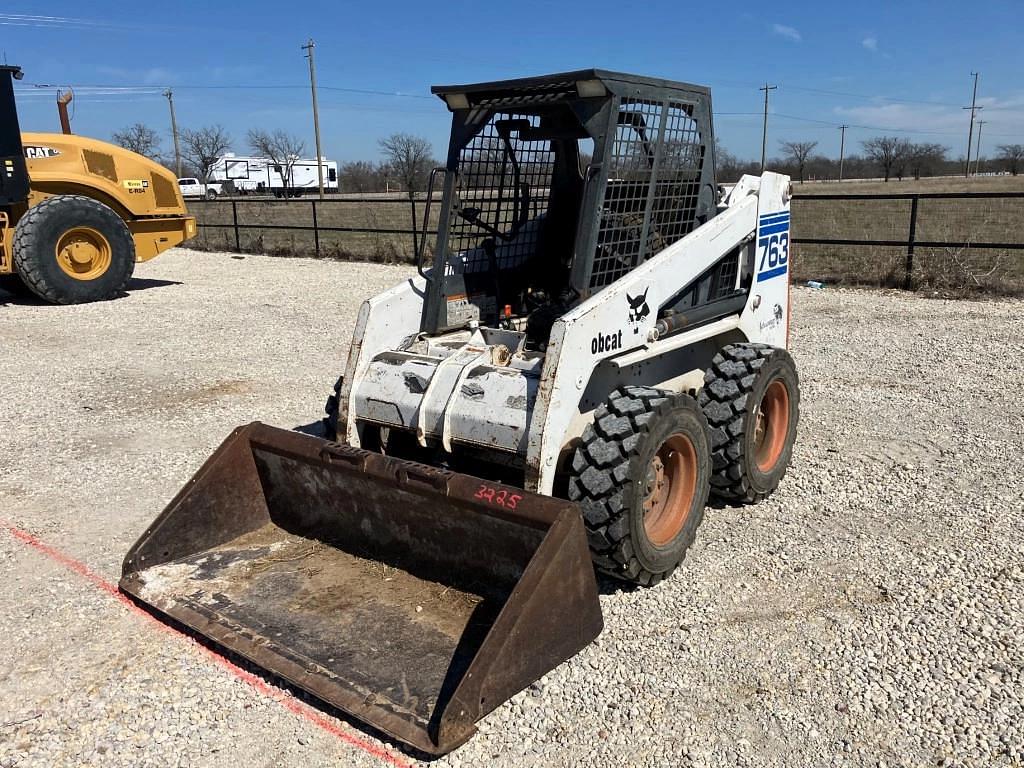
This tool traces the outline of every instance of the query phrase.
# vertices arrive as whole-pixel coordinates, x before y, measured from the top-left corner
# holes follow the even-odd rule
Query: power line
[[[178,84],[173,87],[179,90],[275,90],[304,89],[309,88],[308,84],[235,84],[213,85],[186,85]],[[318,89],[339,92],[354,93],[364,95],[375,95],[417,99],[434,101],[436,97],[419,94],[413,94],[396,91],[342,87],[325,85],[319,85]],[[121,85],[99,84],[84,84],[73,86],[77,89],[137,90],[142,89],[159,89],[160,86],[150,85]],[[40,89],[51,89],[65,86],[43,83],[26,83],[25,85]]]
[[[915,135],[958,136],[963,135],[957,132],[898,128],[873,125],[853,124],[847,124],[848,129],[866,130],[897,133],[903,133]],[[837,122],[779,113],[772,113],[773,117],[817,124],[824,126],[832,126],[837,128],[842,125]],[[994,136],[1013,137],[1020,134],[989,134]]]
[[[874,101],[882,101],[896,103],[952,107],[959,106],[954,104],[927,100],[909,99],[898,97],[880,96],[838,91],[807,87],[789,85],[784,83],[784,86],[787,91],[796,91],[863,99]]]
[[[136,85],[86,84],[73,86],[80,98],[94,103],[99,101],[96,96],[120,97],[117,101],[108,98],[103,101],[126,103],[164,95],[160,86],[142,84]],[[277,91],[309,88],[309,84],[233,84],[229,85],[176,85],[174,90],[203,91],[239,90],[246,91]],[[433,101],[435,97],[387,90],[343,87],[318,84],[318,91],[324,92],[393,97],[426,101]],[[845,124],[848,129],[898,133],[913,135],[958,136],[956,132],[935,130],[899,128],[864,124]],[[424,114],[433,114],[427,111],[401,108],[396,105],[385,106],[381,104],[364,105],[347,102],[335,102],[352,109]],[[27,83],[14,91],[20,96],[43,95],[49,91],[68,86],[45,83]],[[837,128],[844,124],[834,121],[782,113],[771,113],[772,117]],[[767,120],[765,113],[761,112],[716,112],[714,117],[748,117],[761,116],[765,123],[763,130],[763,154],[766,154],[766,128]],[[991,137],[1019,138],[1019,133],[990,134]],[[788,86],[789,89],[816,92],[825,90]],[[936,106],[948,106],[938,102],[914,102]],[[827,93],[855,96],[859,94],[844,94],[838,91]],[[975,105],[975,112],[987,105]],[[878,97],[893,101],[900,101],[891,97]],[[780,86],[769,86],[770,91]],[[913,100],[902,100],[909,103]]]

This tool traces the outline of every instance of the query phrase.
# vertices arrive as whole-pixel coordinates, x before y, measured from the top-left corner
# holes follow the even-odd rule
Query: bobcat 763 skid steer
[[[327,405],[331,441],[255,424],[236,430],[128,553],[120,586],[137,598],[369,724],[428,753],[444,753],[470,737],[476,720],[590,642],[602,629],[594,571],[651,586],[676,569],[693,539],[710,492],[737,503],[758,501],[777,487],[790,459],[798,415],[797,375],[787,351],[789,178],[772,173],[743,178],[725,195],[715,185],[710,93],[703,87],[596,70],[435,89],[454,117],[447,163],[430,181],[444,180],[431,267],[361,306],[343,378]]]

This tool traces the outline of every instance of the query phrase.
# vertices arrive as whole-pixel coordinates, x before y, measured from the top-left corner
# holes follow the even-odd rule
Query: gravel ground
[[[605,632],[596,643],[486,718],[471,743],[435,764],[473,766],[819,766],[1024,766],[1024,489],[1022,302],[941,301],[877,292],[797,289],[793,349],[802,377],[802,417],[794,464],[777,494],[759,506],[710,510],[685,566],[655,590],[626,591],[604,584]],[[128,546],[234,426],[256,419],[291,428],[315,421],[343,358],[360,299],[398,281],[405,268],[176,251],[139,267],[128,297],[114,302],[66,308],[35,305],[0,292],[0,378],[6,407],[0,413],[0,517],[66,552],[113,583]],[[0,766],[376,766],[382,761],[301,717],[225,671],[195,646],[132,612],[87,580],[0,530]],[[342,720],[341,730],[380,744]]]

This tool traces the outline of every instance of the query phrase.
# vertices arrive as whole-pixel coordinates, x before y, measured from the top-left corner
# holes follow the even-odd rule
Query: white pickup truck
[[[178,178],[178,184],[183,198],[204,198],[208,200],[214,200],[219,196],[224,194],[223,183],[212,181],[205,183],[196,178]]]

